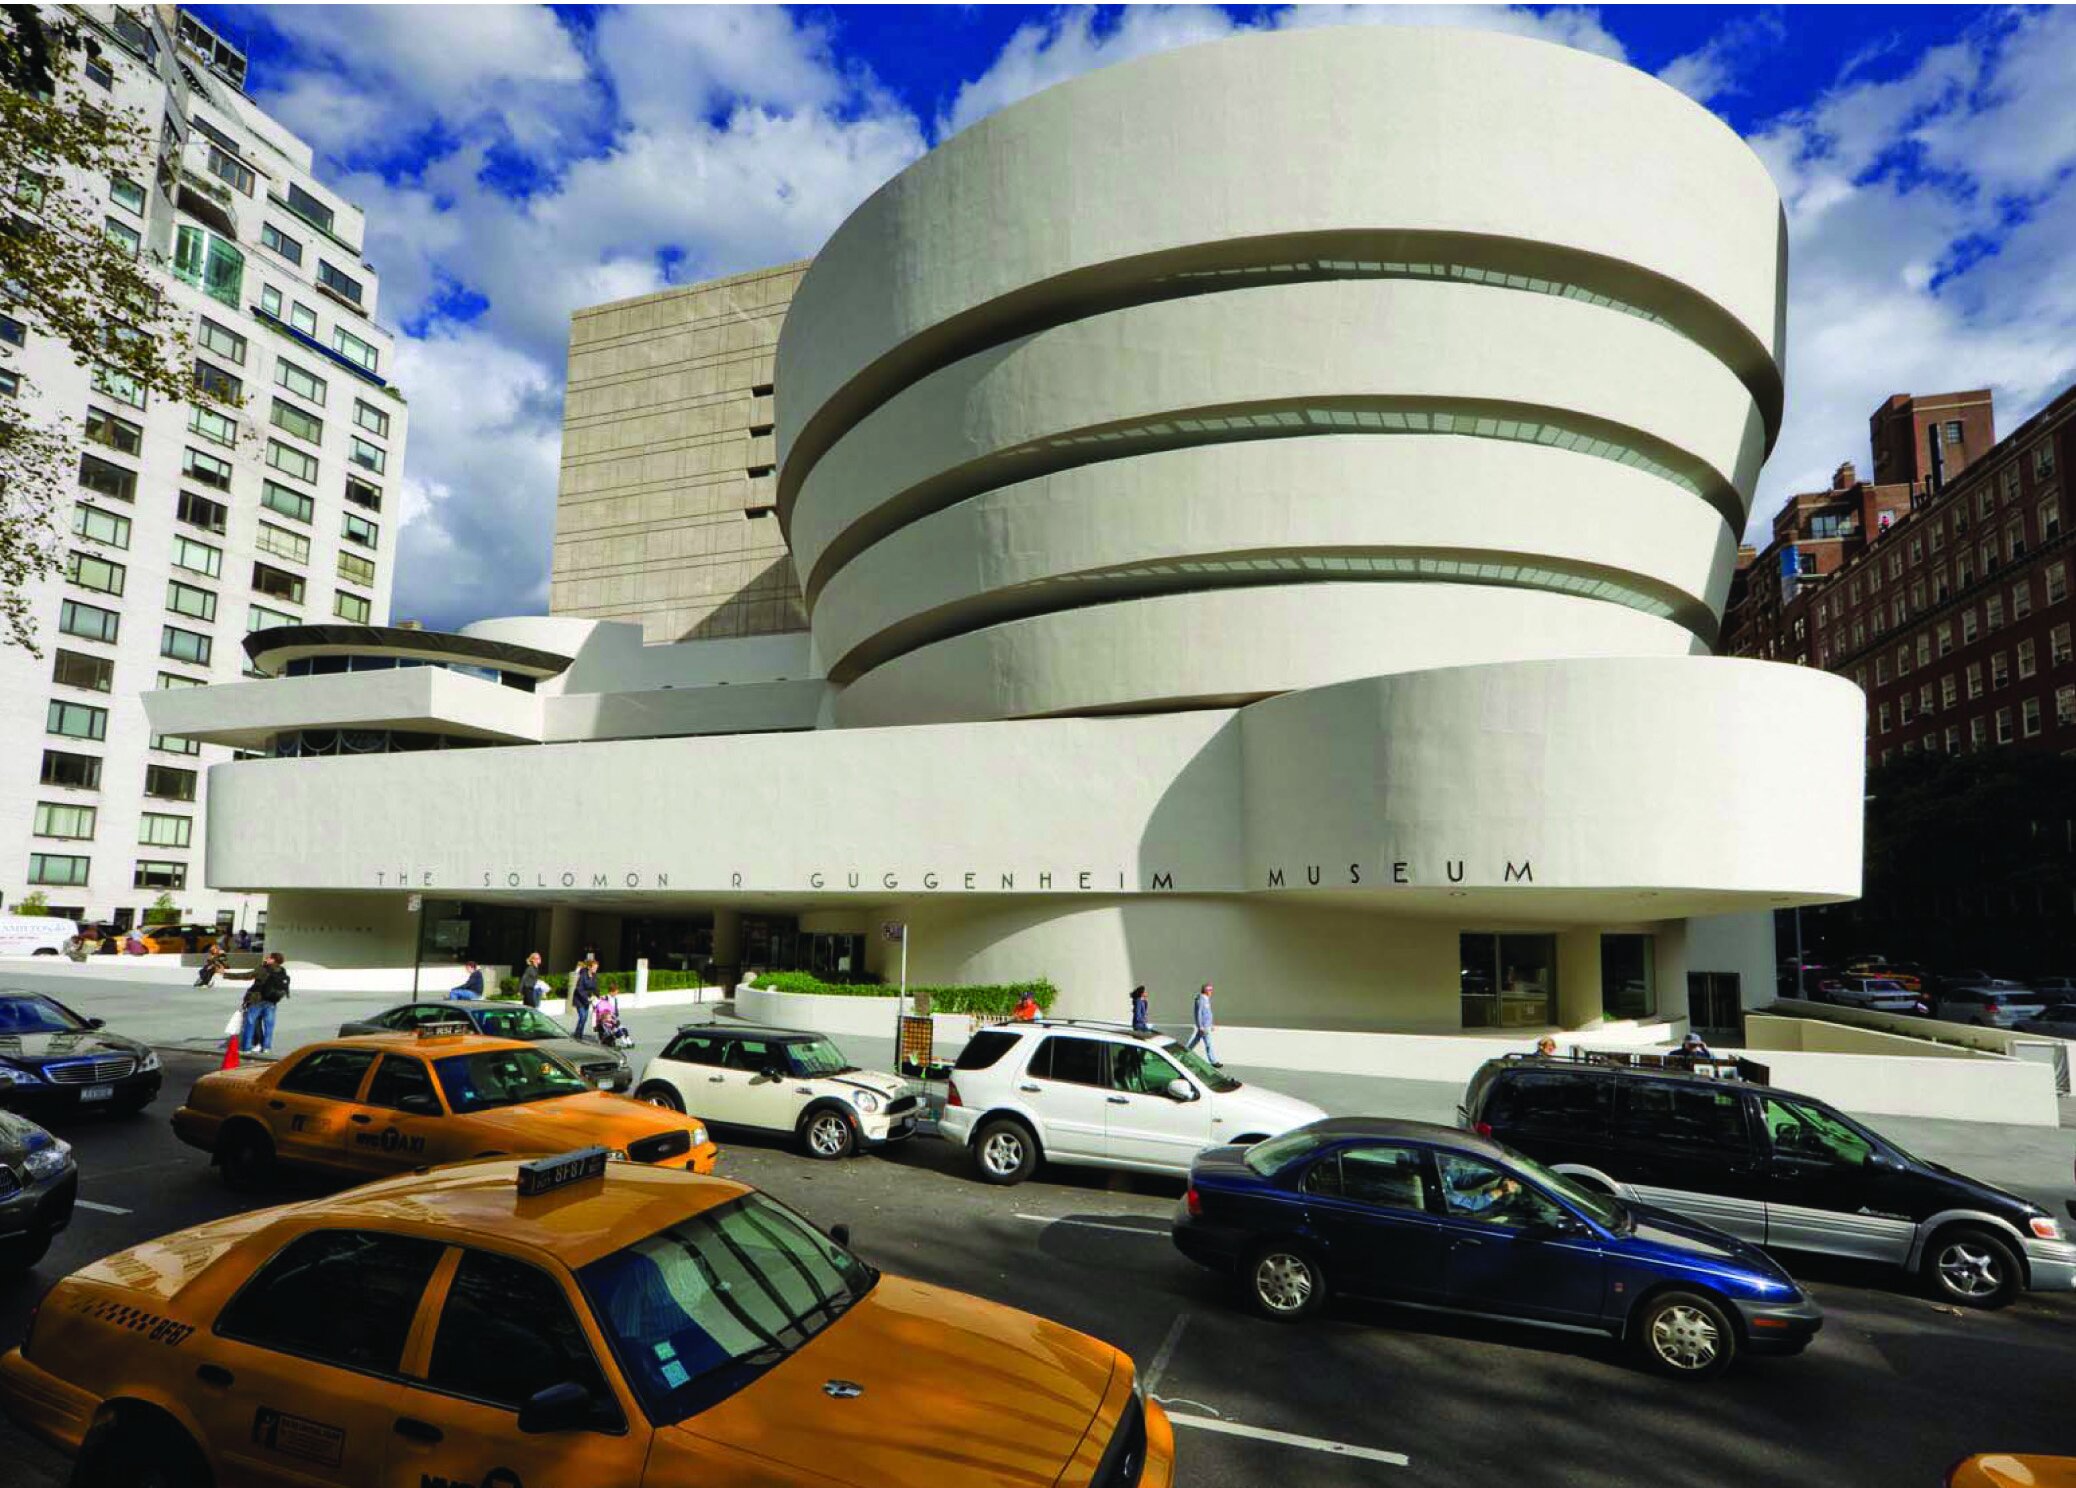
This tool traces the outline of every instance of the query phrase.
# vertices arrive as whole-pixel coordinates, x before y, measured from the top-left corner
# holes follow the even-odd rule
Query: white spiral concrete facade
[[[1335,681],[1472,661],[1680,654],[1710,647],[1756,476],[1778,428],[1784,255],[1779,201],[1759,160],[1713,116],[1654,79],[1595,57],[1506,36],[1406,28],[1351,28],[1262,36],[1170,53],[1086,76],[1013,106],[957,136],[892,180],[841,227],[805,276],[779,344],[777,409],[781,508],[841,724],[863,725],[1217,705]]]

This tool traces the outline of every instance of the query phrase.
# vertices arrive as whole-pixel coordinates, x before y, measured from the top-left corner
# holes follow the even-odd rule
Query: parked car
[[[79,1173],[69,1145],[26,1118],[0,1110],[0,1276],[31,1267],[46,1254],[53,1237],[69,1224],[76,1198]]]
[[[1972,1307],[2004,1306],[2023,1288],[2066,1293],[2076,1286],[2076,1251],[2057,1220],[2039,1205],[1915,1156],[1818,1099],[1761,1086],[1668,1071],[1512,1057],[1488,1062],[1472,1077],[1461,1114],[1465,1124],[1584,1184],[1695,1218],[1753,1243],[1881,1261],[1915,1272],[1944,1300]]]
[[[1922,991],[1922,980],[1915,967],[1906,963],[1891,962],[1880,954],[1848,957],[1842,968],[1845,974],[1868,977],[1885,977],[1893,980],[1914,993]]]
[[[0,916],[0,956],[58,956],[64,954],[68,943],[80,936],[79,926],[71,919],[47,916]]]
[[[987,1028],[973,1035],[955,1063],[939,1133],[971,1151],[981,1178],[996,1184],[1015,1184],[1033,1175],[1041,1161],[1175,1174],[1187,1173],[1197,1153],[1207,1147],[1260,1141],[1326,1116],[1316,1105],[1245,1085],[1164,1034],[1135,1032],[1118,1025],[1041,1021]]]
[[[1937,979],[1941,988],[1976,986],[1989,987],[2010,990],[2022,990],[2026,984],[2019,981],[2000,977],[1979,968],[1972,968],[1941,973]]]
[[[137,931],[148,954],[199,954],[215,948],[223,933],[214,925],[191,925],[165,925],[142,927]]]
[[[1900,982],[1888,977],[1848,974],[1840,977],[1824,979],[1818,990],[1818,1000],[1875,1011],[1908,1014],[1924,1014],[1928,1006],[1918,993],[1904,987]]]
[[[632,1065],[620,1051],[588,1041],[579,1041],[566,1029],[536,1009],[513,1003],[441,1000],[408,1003],[340,1024],[339,1037],[362,1036],[445,1026],[497,1038],[524,1040],[575,1066],[586,1082],[597,1089],[625,1093],[633,1083]]]
[[[2076,977],[2057,975],[2030,979],[2029,988],[2041,1001],[2051,1006],[2076,1002]]]
[[[1950,987],[1939,991],[1934,1000],[1934,1014],[1939,1020],[2008,1029],[2043,1015],[2046,1003],[2027,991],[1985,987]]]
[[[46,994],[17,990],[0,990],[0,1106],[40,1116],[98,1109],[133,1115],[157,1097],[161,1080],[161,1062],[156,1052],[141,1042],[107,1031],[101,1018],[84,1018]]]
[[[1274,1320],[1291,1321],[1314,1314],[1333,1292],[1559,1328],[1596,1330],[1629,1341],[1652,1367],[1677,1377],[1702,1378],[1721,1372],[1740,1351],[1797,1354],[1821,1328],[1822,1311],[1763,1250],[1689,1219],[1589,1190],[1486,1138],[1427,1123],[1373,1118],[1339,1118],[1317,1122],[1248,1148],[1218,1147],[1198,1156],[1171,1234],[1185,1256],[1238,1278],[1253,1309]]]
[[[793,1135],[810,1158],[833,1159],[912,1136],[922,1103],[915,1085],[897,1076],[864,1070],[851,1064],[825,1034],[759,1027],[686,1025],[644,1069],[636,1097],[677,1112],[696,1108],[709,1123]]]

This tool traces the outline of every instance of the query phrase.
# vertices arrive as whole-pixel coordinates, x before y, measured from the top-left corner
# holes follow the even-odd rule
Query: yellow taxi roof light
[[[609,1158],[608,1150],[602,1146],[593,1146],[521,1163],[517,1173],[518,1191],[521,1197],[535,1196],[585,1181],[603,1179]]]

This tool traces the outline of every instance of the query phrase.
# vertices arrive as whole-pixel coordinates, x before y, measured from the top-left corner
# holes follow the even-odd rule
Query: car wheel
[[[636,1093],[636,1099],[664,1109],[682,1114],[685,1109],[682,1099],[672,1086],[661,1082],[652,1082],[642,1086]]]
[[[270,1136],[249,1124],[241,1124],[234,1127],[220,1139],[216,1155],[216,1160],[226,1185],[236,1192],[251,1192],[264,1188],[274,1175],[275,1151]]]
[[[1991,1310],[2008,1304],[2019,1290],[2022,1276],[2020,1261],[2008,1243],[1990,1231],[1969,1228],[1944,1231],[1926,1249],[1924,1269],[1937,1297],[1964,1306]]]
[[[1243,1277],[1249,1301],[1258,1313],[1275,1321],[1295,1322],[1311,1315],[1324,1305],[1328,1292],[1324,1272],[1310,1251],[1296,1244],[1278,1242],[1259,1249],[1248,1262]]]
[[[834,1160],[849,1156],[855,1148],[857,1132],[850,1121],[842,1112],[826,1108],[811,1113],[801,1126],[800,1134],[804,1150],[809,1157],[820,1160]]]
[[[49,1235],[18,1236],[0,1244],[0,1273],[11,1273],[27,1270],[39,1262],[50,1249],[51,1239]]]
[[[1632,1334],[1647,1363],[1658,1372],[1687,1380],[1713,1377],[1728,1367],[1737,1351],[1737,1336],[1727,1313],[1711,1299],[1695,1292],[1671,1291],[1651,1297],[1638,1312]]]
[[[174,1425],[116,1417],[93,1426],[82,1444],[70,1481],[72,1488],[208,1488],[210,1477],[206,1464],[190,1439]]]
[[[1039,1149],[1034,1135],[1022,1122],[1008,1118],[999,1118],[985,1124],[976,1135],[973,1148],[977,1168],[981,1177],[989,1183],[1005,1186],[1021,1183],[1036,1170],[1039,1160]]]

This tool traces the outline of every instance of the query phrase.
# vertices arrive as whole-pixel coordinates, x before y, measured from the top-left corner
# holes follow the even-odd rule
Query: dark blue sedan
[[[1502,1318],[1552,1328],[1608,1334],[1631,1342],[1651,1366],[1676,1377],[1701,1378],[1721,1372],[1738,1353],[1800,1353],[1821,1326],[1821,1310],[1767,1254],[1701,1223],[1586,1189],[1491,1140],[1449,1127],[1388,1119],[1339,1118],[1317,1122],[1256,1145],[1214,1148],[1198,1156],[1172,1238],[1190,1259],[1238,1277],[1253,1307],[1269,1318],[1290,1322],[1316,1312],[1334,1292],[1421,1308]]]

